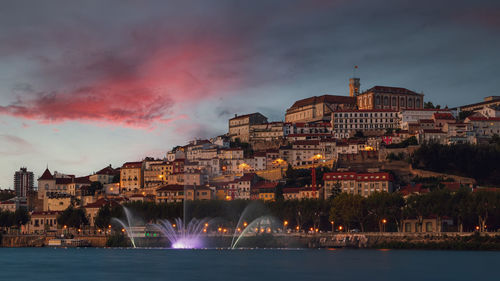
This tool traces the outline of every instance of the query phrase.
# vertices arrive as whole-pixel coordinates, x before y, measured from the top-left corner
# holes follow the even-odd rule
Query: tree
[[[30,216],[26,208],[22,207],[21,207],[14,212],[13,217],[13,224],[20,228],[21,225],[25,225],[30,220]]]
[[[471,111],[460,111],[458,117],[459,120],[464,120],[468,117],[472,115],[475,112]]]
[[[437,220],[437,231],[440,232],[442,231],[442,217],[450,213],[451,211],[451,195],[448,189],[436,189],[425,195],[427,205],[429,209],[429,213],[435,215]]]
[[[331,200],[335,199],[341,192],[341,184],[338,180],[337,182],[333,184],[329,198]]]
[[[101,191],[103,188],[103,184],[101,182],[97,181],[96,182],[92,182],[89,188],[89,192],[93,195],[98,191]]]
[[[275,189],[275,197],[274,197],[276,201],[280,201],[284,200],[283,189],[283,188],[282,184],[278,184]]]
[[[459,232],[463,232],[463,224],[465,219],[470,213],[470,207],[469,203],[471,200],[471,190],[468,188],[462,187],[452,195],[450,207],[450,212],[452,216],[457,222]]]
[[[69,227],[72,227],[79,228],[83,225],[87,225],[88,223],[88,219],[87,219],[85,210],[82,208],[75,209],[71,206],[65,210],[57,217],[57,221],[59,225],[65,225]]]
[[[107,228],[110,224],[111,226],[111,219],[114,218],[119,218],[123,217],[123,207],[121,206],[115,206],[113,207],[109,205],[111,204],[106,204],[100,208],[95,219],[95,225],[100,228]]]
[[[435,107],[431,101],[427,102],[424,102],[424,108],[427,109],[431,109],[435,108]]]
[[[500,202],[499,202],[496,192],[492,192],[480,190],[473,193],[471,203],[473,213],[477,216],[478,221],[479,231],[481,232],[485,231],[486,227],[486,223],[489,217],[495,210]]]
[[[363,197],[359,195],[350,194],[346,193],[342,193],[332,201],[332,206],[330,210],[330,214],[329,218],[331,222],[332,221],[342,223],[346,225],[348,231],[352,224],[356,224],[360,226],[362,232],[364,229],[364,223],[367,217],[366,214],[366,208]]]

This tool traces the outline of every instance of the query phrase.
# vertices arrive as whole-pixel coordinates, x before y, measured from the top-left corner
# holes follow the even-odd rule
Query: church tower
[[[350,97],[354,97],[359,94],[360,88],[360,79],[358,78],[350,78],[349,81],[349,91]]]
[[[358,66],[355,66],[354,69],[353,73],[353,77],[349,79],[349,91],[350,97],[354,97],[359,94],[360,90],[360,78],[355,78],[356,76],[355,71],[357,70]]]

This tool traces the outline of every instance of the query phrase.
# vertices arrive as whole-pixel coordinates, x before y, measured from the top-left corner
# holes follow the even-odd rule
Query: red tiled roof
[[[106,205],[115,206],[117,206],[121,204],[118,202],[123,200],[118,198],[114,199],[100,198],[102,199],[97,200],[96,202],[90,203],[84,206],[84,208],[100,208]]]
[[[470,116],[466,118],[470,120],[471,121],[488,121],[488,122],[492,121],[496,122],[500,121],[500,117],[480,117]]]
[[[308,98],[296,101],[292,106],[290,109],[300,107],[321,103],[338,104],[348,104],[355,105],[356,103],[356,98],[351,97],[347,96],[327,95],[324,95],[320,96],[315,96]]]
[[[458,191],[460,189],[461,185],[459,182],[442,182],[442,183],[448,190],[453,191]]]
[[[283,188],[283,193],[285,194],[296,193],[300,193],[298,192],[302,189],[301,188],[293,187],[286,187],[288,188]]]
[[[73,183],[73,178],[56,178],[56,184],[68,184]]]
[[[42,175],[38,180],[50,180],[54,179],[53,175],[51,173],[48,168],[47,168]]]
[[[262,181],[257,183],[251,188],[254,189],[270,189],[277,188],[275,187],[279,184],[276,182],[270,182]]]
[[[416,184],[414,185],[409,185],[401,187],[400,191],[399,192],[403,195],[405,196],[408,195],[415,193],[419,193],[420,194],[429,192],[429,189],[425,188],[424,189],[422,184]]]
[[[263,115],[257,112],[255,113],[253,113],[241,115],[236,116],[230,119],[231,120],[233,120],[243,118],[249,117],[253,115],[260,115],[264,116]]]
[[[423,95],[407,89],[399,87],[381,86],[375,86],[371,88],[362,93],[367,93],[372,92],[379,93],[398,94],[406,94],[419,95]]]
[[[451,113],[434,113],[433,116],[434,119],[445,120],[455,120],[455,119]]]
[[[142,166],[142,162],[127,162],[123,164],[122,168],[141,168]]]
[[[298,140],[293,143],[293,145],[319,145],[319,140]]]
[[[384,112],[391,113],[398,112],[397,110],[383,109],[355,109],[351,110],[338,110],[333,112],[335,113],[339,112],[341,113],[350,112],[354,113],[361,112],[363,113],[368,112]]]
[[[244,175],[237,180],[238,182],[245,181],[250,181],[257,175],[254,173],[244,173]]]
[[[96,173],[96,174],[101,175],[112,175],[116,174],[116,173],[115,169],[114,169],[109,166],[106,167],[97,172]]]

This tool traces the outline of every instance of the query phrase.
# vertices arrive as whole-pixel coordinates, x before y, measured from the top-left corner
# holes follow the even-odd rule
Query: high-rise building
[[[33,172],[29,171],[28,172],[26,167],[21,167],[20,170],[15,172],[14,177],[14,186],[16,194],[19,197],[27,197],[28,194],[32,191],[33,191],[34,181],[34,177]]]

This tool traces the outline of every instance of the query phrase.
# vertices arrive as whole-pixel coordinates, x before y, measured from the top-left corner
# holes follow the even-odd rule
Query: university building
[[[348,138],[354,136],[357,131],[361,131],[365,135],[383,135],[387,129],[395,129],[399,127],[399,121],[398,112],[394,110],[366,110],[351,110],[339,111],[332,113],[332,120],[333,134],[335,138]]]

